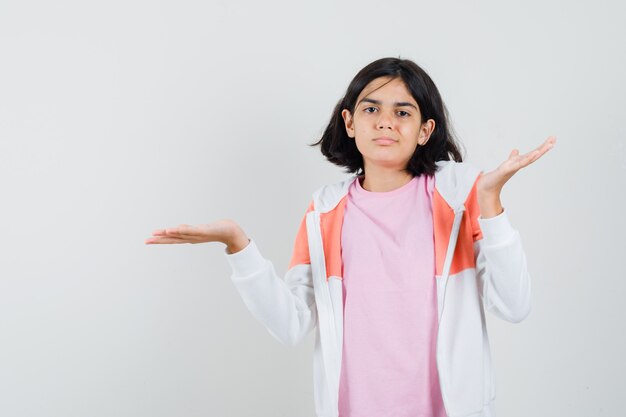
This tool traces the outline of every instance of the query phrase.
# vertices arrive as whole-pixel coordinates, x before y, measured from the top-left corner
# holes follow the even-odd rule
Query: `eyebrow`
[[[414,108],[417,110],[419,110],[415,105],[409,102],[396,102],[395,101],[394,106],[398,107],[405,106],[409,106]],[[357,105],[362,103],[363,102],[367,102],[379,105],[382,103],[381,101],[367,98],[363,98]]]

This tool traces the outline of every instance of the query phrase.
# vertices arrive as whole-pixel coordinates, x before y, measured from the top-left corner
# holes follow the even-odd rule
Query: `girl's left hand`
[[[481,176],[477,185],[477,190],[479,195],[488,196],[499,196],[500,192],[504,185],[516,172],[532,163],[538,159],[549,150],[553,148],[556,141],[556,136],[549,136],[544,143],[534,150],[523,155],[519,155],[519,151],[515,149],[511,152],[507,160],[494,170]]]

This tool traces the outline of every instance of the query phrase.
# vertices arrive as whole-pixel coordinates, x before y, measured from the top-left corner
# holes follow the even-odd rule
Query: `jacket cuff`
[[[260,252],[254,240],[250,238],[247,246],[243,249],[230,255],[224,248],[224,254],[233,272],[233,276],[241,276],[241,277],[250,275],[264,267],[266,261]]]
[[[505,208],[502,213],[494,217],[485,219],[480,216],[478,218],[479,225],[483,235],[484,243],[489,246],[494,246],[508,241],[514,236],[515,230],[510,223]]]

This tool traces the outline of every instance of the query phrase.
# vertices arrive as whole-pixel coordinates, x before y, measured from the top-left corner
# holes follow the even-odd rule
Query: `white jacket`
[[[508,322],[517,323],[524,319],[531,310],[531,283],[520,235],[510,224],[506,212],[488,219],[481,219],[477,200],[476,185],[481,172],[469,164],[441,160],[437,165],[433,198],[433,211],[438,311],[439,320],[436,357],[443,400],[448,417],[494,417],[495,383],[484,313],[484,308]],[[295,347],[311,330],[316,329],[313,363],[315,408],[318,417],[338,417],[338,397],[343,341],[343,302],[340,234],[348,188],[357,176],[353,176],[343,181],[323,187],[316,191],[299,230],[291,263],[283,280],[276,274],[273,264],[262,256],[253,240],[241,251],[225,255],[233,271],[231,279],[249,310],[273,337],[285,344]]]

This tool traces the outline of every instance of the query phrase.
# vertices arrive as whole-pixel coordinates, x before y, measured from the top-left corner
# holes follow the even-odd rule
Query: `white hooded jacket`
[[[485,308],[501,319],[514,323],[522,321],[531,311],[531,283],[520,235],[510,224],[506,211],[489,219],[480,218],[476,195],[476,185],[481,172],[469,164],[450,161],[438,161],[435,176],[433,210],[438,310],[439,320],[436,357],[443,400],[448,417],[494,417],[495,383],[484,312]],[[358,177],[354,175],[343,181],[323,187],[316,191],[300,227],[291,263],[283,280],[276,274],[273,264],[262,256],[253,240],[241,251],[225,255],[233,271],[231,278],[248,309],[273,337],[287,345],[296,346],[311,330],[316,329],[313,363],[315,408],[318,417],[338,417],[338,398],[343,342],[343,302],[340,233],[348,187]]]

